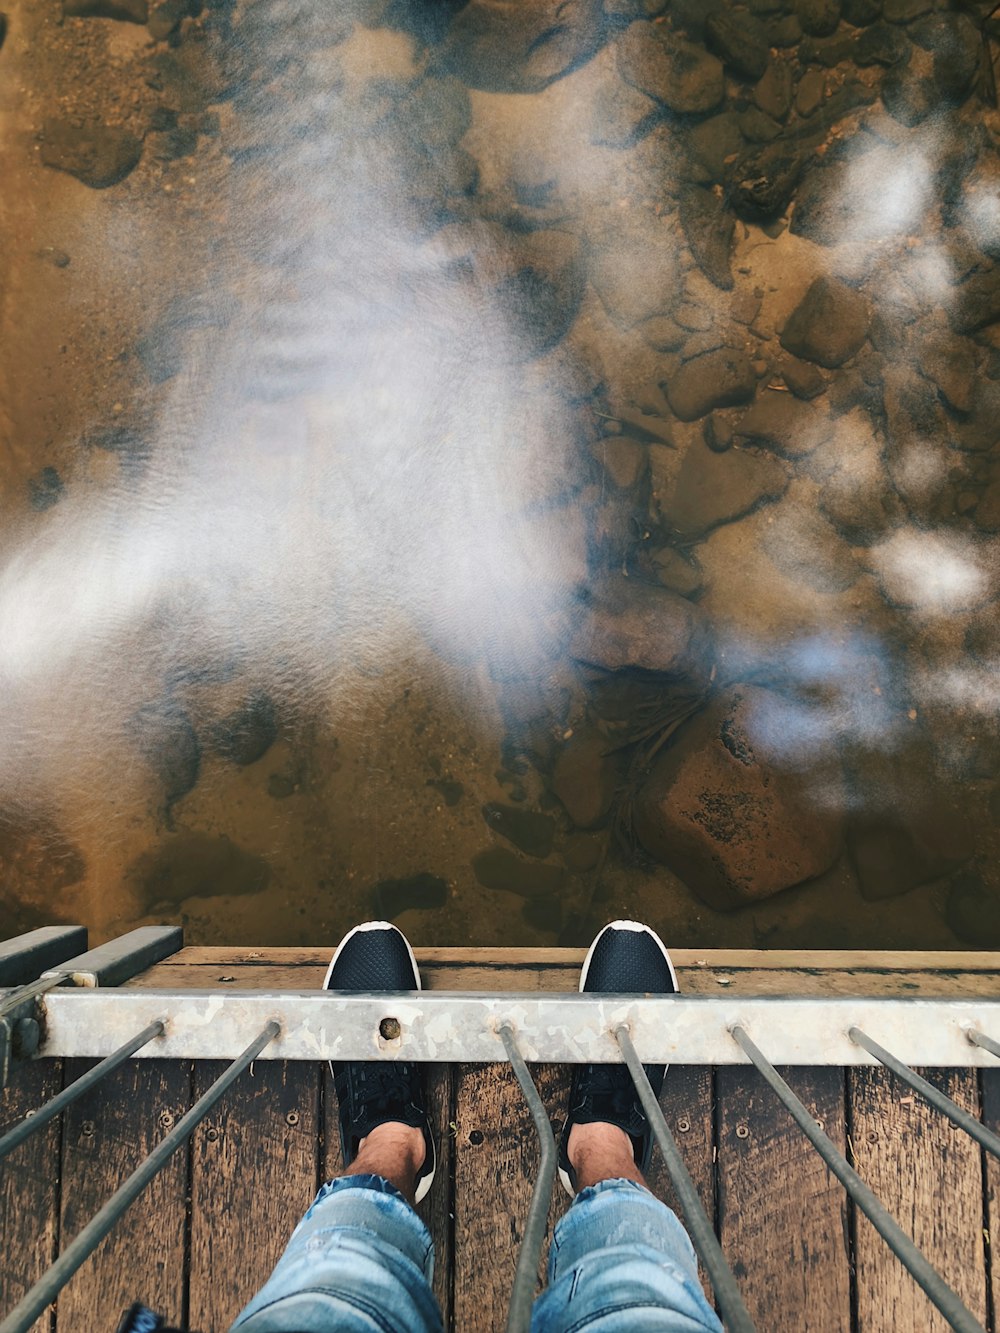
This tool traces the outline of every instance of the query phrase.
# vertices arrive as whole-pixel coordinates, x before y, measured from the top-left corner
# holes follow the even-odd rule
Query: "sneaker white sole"
[[[418,966],[411,946],[408,940],[399,929],[390,922],[382,921],[369,921],[355,927],[343,938],[333,954],[322,984],[322,989],[328,989],[334,966],[342,950],[355,935],[377,929],[393,931],[402,938],[406,946],[416,981],[416,990],[423,990]]]
[[[668,951],[659,935],[650,927],[643,923],[627,920],[617,920],[604,927],[595,938],[584,960],[579,986],[580,992],[584,991],[590,966],[597,947],[604,934],[611,930],[622,930],[648,934],[653,938],[668,966],[675,994],[680,992],[675,969]]]
[[[414,1201],[417,1205],[426,1197],[434,1181],[437,1163],[436,1156],[436,1145],[432,1134],[429,1147],[433,1157],[430,1171],[417,1181],[414,1197]]]
[[[581,973],[579,991],[583,992],[594,953],[599,942],[608,930],[627,930],[646,933],[652,936],[659,948],[668,966],[675,993],[680,993],[675,969],[668,951],[662,940],[654,930],[643,923],[624,920],[619,920],[608,924],[596,936],[585,958]],[[577,1192],[574,1188],[567,1171],[560,1165],[557,1171],[560,1181],[565,1191],[571,1198],[575,1198]]]

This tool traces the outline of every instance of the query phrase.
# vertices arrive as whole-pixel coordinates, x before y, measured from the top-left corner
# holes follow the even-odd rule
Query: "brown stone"
[[[758,454],[746,449],[729,449],[721,453],[695,441],[687,450],[675,478],[660,480],[655,454],[653,458],[654,500],[662,518],[681,537],[701,535],[720,525],[740,518],[767,502],[780,498],[788,487],[788,473],[784,464],[772,456]]]
[[[975,520],[977,525],[981,530],[991,533],[1000,532],[1000,481],[994,481],[987,486],[975,508]]]
[[[100,189],[115,185],[127,176],[140,161],[143,141],[124,128],[92,122],[81,126],[54,118],[45,121],[39,155],[44,165],[71,174],[91,188]]]
[[[785,355],[780,359],[777,368],[788,389],[800,399],[807,401],[811,400],[823,393],[827,386],[827,382],[821,370],[812,363],[804,361],[790,355]]]
[[[146,23],[148,15],[148,7],[147,0],[63,0],[62,7],[63,18],[79,18],[94,17],[139,23]]]
[[[569,4],[551,0],[526,4],[516,0],[471,0],[452,19],[444,49],[444,60],[469,86],[487,91],[525,93],[538,92],[590,57],[600,47],[605,31],[600,0],[570,0]]]
[[[622,77],[639,90],[675,111],[683,113],[704,113],[719,105],[726,93],[723,64],[702,48],[678,39],[670,30],[640,20],[630,25],[619,40],[617,50],[618,67]]]
[[[738,405],[748,402],[753,396],[757,383],[757,377],[749,360],[743,352],[728,347],[715,351],[710,351],[686,361],[666,385],[666,392],[672,410],[682,421],[694,421],[716,408]]]
[[[711,669],[712,639],[708,618],[693,603],[661,587],[623,578],[609,581],[598,589],[598,596],[570,643],[569,655],[581,662],[610,671],[630,669],[652,672],[697,682],[705,682]]]
[[[676,224],[644,207],[627,211],[616,227],[602,233],[592,241],[588,261],[588,275],[590,282],[612,319],[622,327],[629,328],[653,318],[669,314],[677,303],[682,284]]]
[[[763,392],[739,421],[734,432],[737,438],[770,448],[786,457],[797,458],[806,456],[829,439],[832,432],[831,422],[824,412],[788,392],[770,390]]]
[[[815,280],[787,321],[780,340],[783,348],[795,356],[828,368],[837,368],[862,347],[868,332],[869,314],[867,304],[862,296],[836,279],[824,276]]]
[[[727,690],[682,729],[675,743],[661,756],[635,802],[634,831],[648,853],[666,865],[711,906],[723,911],[765,898],[824,873],[833,864],[842,846],[843,782],[838,760],[827,754],[817,755],[803,724],[803,707],[771,691],[739,684]]]
[[[941,878],[970,858],[974,845],[965,792],[943,781],[928,737],[915,726],[912,735],[903,739],[892,751],[886,748],[853,757],[850,762],[852,803],[859,808],[848,833],[848,845],[864,898],[874,901],[899,896],[921,885]]]
[[[609,811],[615,791],[617,767],[608,737],[596,729],[584,726],[576,728],[568,741],[557,755],[553,770],[552,788],[576,826],[585,829],[599,824]]]

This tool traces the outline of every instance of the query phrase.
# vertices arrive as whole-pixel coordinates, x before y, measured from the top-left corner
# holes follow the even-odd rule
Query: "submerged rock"
[[[62,12],[64,18],[93,17],[134,22],[140,24],[147,23],[148,7],[147,0],[62,0]]]
[[[200,773],[201,747],[190,717],[179,705],[169,700],[144,707],[134,717],[132,726],[140,751],[153,770],[162,786],[167,809],[196,785]]]
[[[862,296],[834,278],[822,276],[815,280],[787,321],[780,338],[782,347],[796,356],[828,368],[837,368],[861,348],[867,336],[869,323],[868,305]]]
[[[692,154],[701,168],[713,181],[721,183],[725,177],[727,163],[741,154],[745,146],[741,128],[741,116],[734,111],[724,110],[693,126],[688,132],[688,140]]]
[[[44,123],[40,152],[41,160],[46,166],[69,173],[93,189],[107,188],[123,180],[138,164],[142,153],[142,141],[126,129],[93,122],[80,126],[62,120],[50,119]]]
[[[912,127],[922,123],[940,103],[940,95],[932,83],[909,63],[899,62],[887,72],[881,88],[883,102],[887,111],[903,126]]]
[[[695,421],[716,408],[739,405],[748,402],[753,396],[757,383],[757,376],[749,359],[743,352],[730,348],[723,348],[687,360],[666,384],[666,392],[670,407],[682,421]]]
[[[171,837],[159,846],[139,857],[128,871],[127,879],[139,891],[145,911],[151,912],[158,907],[172,907],[189,898],[238,895],[260,892],[270,880],[270,868],[264,859],[232,842],[228,837],[186,831]]]
[[[904,507],[888,476],[879,442],[873,437],[870,424],[862,412],[856,412],[851,421],[851,429],[838,439],[837,468],[823,482],[819,496],[820,509],[838,531],[854,545],[867,545],[884,537],[887,531],[906,516]]]
[[[373,904],[380,917],[391,920],[406,910],[431,910],[443,907],[447,903],[448,885],[444,879],[426,872],[421,872],[404,878],[379,881],[373,891]]]
[[[835,32],[841,18],[841,7],[840,0],[795,0],[794,8],[804,32],[812,36],[827,36]]]
[[[525,854],[542,859],[546,858],[552,851],[555,829],[554,819],[549,815],[515,806],[489,802],[481,808],[484,819],[491,828],[512,843]]]
[[[959,939],[980,949],[1000,949],[1000,893],[995,885],[988,885],[980,874],[965,870],[951,880],[945,912],[947,925]]]
[[[848,846],[864,897],[873,900],[895,897],[948,874],[969,858],[973,847],[972,829],[961,792],[947,790],[938,772],[937,762],[927,737],[914,726],[912,736],[906,736],[896,748],[856,755],[850,763],[852,796],[859,813],[852,817],[848,834]]]
[[[609,753],[611,743],[605,735],[595,728],[583,726],[575,729],[571,737],[558,752],[553,769],[552,784],[554,792],[577,827],[587,829],[600,824],[610,809],[615,789],[617,767],[614,754]]]
[[[148,16],[148,27],[152,38],[157,41],[166,39],[178,26],[182,18],[191,12],[191,0],[154,0]]]
[[[945,13],[936,15],[923,21],[912,35],[923,48],[933,53],[933,79],[940,96],[956,104],[961,102],[970,91],[978,73],[983,54],[981,34],[967,14]]]
[[[81,881],[86,873],[86,865],[82,852],[45,815],[19,816],[10,813],[0,816],[0,882],[4,886],[0,902],[0,923],[8,923],[12,933],[50,923],[61,914],[57,910],[61,891]]]
[[[64,483],[57,469],[51,466],[45,466],[34,476],[29,478],[28,485],[29,503],[34,511],[44,511],[58,503],[64,492]]]
[[[943,400],[956,412],[968,413],[974,405],[977,379],[976,348],[969,340],[953,336],[946,328],[931,327],[919,352],[919,368],[937,387]]]
[[[758,81],[768,67],[769,44],[767,32],[763,25],[750,14],[720,10],[710,15],[706,24],[706,35],[709,46],[735,74],[747,80]]]
[[[791,66],[786,60],[774,59],[769,65],[765,73],[756,86],[753,95],[755,104],[762,112],[778,121],[783,121],[791,108],[793,92],[793,82]]]
[[[665,28],[641,21],[631,24],[619,40],[617,51],[618,68],[623,78],[635,87],[674,111],[682,113],[705,113],[719,105],[725,93],[724,69],[721,62],[701,47],[682,41]]]
[[[605,37],[605,26],[601,0],[532,0],[531,4],[516,0],[472,0],[453,17],[444,46],[444,63],[470,86],[485,91],[515,93],[536,93],[592,57]]]
[[[869,26],[881,17],[883,5],[882,0],[843,0],[842,15],[847,22],[855,27]]]
[[[957,298],[948,310],[953,329],[959,333],[967,334],[975,332],[1000,319],[1000,268],[988,272],[972,275],[959,287]]]
[[[743,449],[732,449],[720,454],[703,444],[694,443],[687,449],[674,483],[664,483],[654,494],[662,519],[682,537],[702,536],[713,528],[744,516],[762,504],[780,497],[788,487],[788,473],[781,461]]]
[[[537,861],[527,861],[506,848],[494,847],[476,854],[472,859],[473,872],[477,881],[486,888],[514,893],[526,898],[545,897],[556,893],[566,881],[567,873],[563,866]]]
[[[262,757],[276,740],[278,732],[273,704],[269,696],[261,691],[249,697],[242,706],[214,725],[211,734],[213,746],[223,757],[240,766],[248,766]]]
[[[763,549],[775,566],[787,576],[822,593],[840,592],[850,587],[858,580],[861,570],[848,544],[821,515],[812,511],[806,497],[800,497],[797,505],[790,498],[790,505],[783,506],[773,527],[766,529],[762,542]]]
[[[787,392],[765,391],[739,420],[735,428],[735,438],[771,448],[787,457],[798,458],[806,456],[828,440],[832,432],[832,424],[824,412]]]
[[[688,246],[702,271],[720,289],[728,291],[734,286],[730,260],[735,224],[735,220],[718,197],[711,191],[692,185],[682,192],[679,203],[679,218]]]
[[[678,242],[675,225],[647,208],[636,208],[628,211],[614,227],[592,244],[588,260],[588,274],[591,284],[611,318],[627,329],[656,316],[668,314],[677,303],[681,286]]]
[[[753,686],[734,685],[683,727],[674,743],[659,758],[635,801],[634,830],[646,851],[682,878],[694,892],[718,910],[728,910],[767,897],[821,874],[833,864],[842,846],[843,781],[838,762],[826,752],[814,753],[806,710],[773,692]]]
[[[514,336],[513,354],[518,359],[536,357],[559,340],[573,322],[583,289],[583,275],[579,257],[579,242],[571,232],[554,229],[543,229],[520,238],[504,255],[489,290],[490,299],[495,302],[498,319],[508,325]]]
[[[712,644],[711,627],[705,614],[689,601],[663,588],[622,578],[608,581],[598,588],[598,595],[569,645],[569,655],[578,661],[612,672],[629,669],[667,675],[697,684],[707,681],[711,666]]]
[[[823,393],[827,387],[827,380],[820,369],[813,363],[803,361],[796,357],[789,355],[782,357],[777,368],[789,390],[798,398],[809,401]]]
[[[696,597],[704,588],[704,576],[697,564],[686,558],[678,550],[668,547],[655,553],[650,560],[650,564],[657,580],[661,585],[685,597]]]
[[[613,148],[624,148],[634,143],[661,112],[657,102],[618,78],[601,85],[595,97],[591,112],[590,142]]]

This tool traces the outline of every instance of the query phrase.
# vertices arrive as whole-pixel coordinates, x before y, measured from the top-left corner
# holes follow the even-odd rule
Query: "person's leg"
[[[625,1066],[577,1066],[572,1083],[568,1115],[560,1146],[559,1175],[575,1202],[556,1228],[549,1256],[548,1287],[534,1304],[532,1333],[707,1333],[721,1333],[721,1325],[702,1293],[694,1252],[686,1232],[674,1213],[647,1190],[643,1174],[651,1153],[652,1134]],[[678,985],[668,953],[654,932],[634,922],[615,922],[599,934],[585,960],[580,989],[597,993],[675,993]],[[646,1067],[653,1089],[659,1094],[666,1070],[662,1067]]]
[[[427,1118],[420,1067],[402,1062],[374,1061],[331,1064],[337,1094],[344,1174],[324,1186],[292,1236],[270,1279],[237,1318],[232,1333],[422,1333],[437,1333],[443,1325],[432,1291],[433,1247],[429,1233],[411,1205],[425,1195],[434,1176],[435,1152]],[[324,986],[331,990],[400,991],[420,989],[419,973],[406,939],[390,923],[367,923],[345,937],[334,956]]]

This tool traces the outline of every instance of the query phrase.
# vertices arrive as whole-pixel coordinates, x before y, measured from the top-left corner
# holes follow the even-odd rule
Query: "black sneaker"
[[[581,992],[609,994],[675,994],[679,989],[670,956],[659,937],[650,927],[633,921],[614,921],[597,934],[584,961],[579,988]],[[607,1121],[620,1127],[631,1137],[635,1161],[642,1173],[647,1170],[652,1150],[652,1132],[625,1064],[601,1065],[574,1065],[567,1117],[559,1143],[559,1177],[570,1196],[577,1194],[576,1177],[566,1152],[572,1125]],[[667,1066],[644,1066],[655,1096],[660,1097]]]
[[[436,1164],[435,1146],[427,1116],[424,1083],[420,1064],[401,1061],[329,1061],[339,1103],[340,1140],[345,1167],[356,1159],[359,1143],[378,1125],[392,1120],[422,1129],[427,1153],[415,1181],[415,1201],[424,1199],[433,1181]],[[412,991],[421,989],[420,975],[411,947],[403,934],[389,922],[375,921],[357,926],[344,937],[334,954],[323,984],[326,990],[351,992]]]

